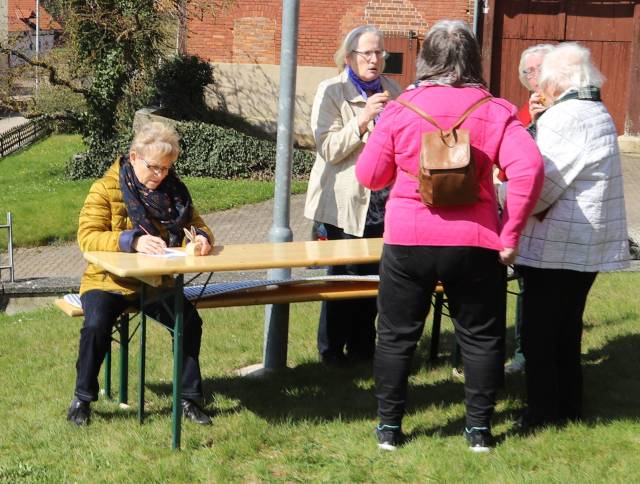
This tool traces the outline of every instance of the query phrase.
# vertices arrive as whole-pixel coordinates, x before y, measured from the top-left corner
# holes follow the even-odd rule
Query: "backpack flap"
[[[471,156],[469,130],[458,128],[472,111],[489,100],[489,96],[473,104],[456,122],[449,130],[443,130],[434,119],[424,112],[421,108],[403,100],[398,100],[402,105],[412,110],[436,127],[437,131],[423,133],[420,156],[420,170],[418,174],[419,187],[417,191],[426,205],[435,207],[464,205],[478,202],[478,186],[475,163]]]

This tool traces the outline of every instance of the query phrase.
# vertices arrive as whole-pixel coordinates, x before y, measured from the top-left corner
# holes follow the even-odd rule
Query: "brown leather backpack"
[[[475,163],[471,156],[469,136],[469,129],[457,129],[474,110],[491,99],[491,95],[481,99],[468,108],[460,118],[447,131],[440,127],[436,121],[419,107],[405,100],[397,99],[399,103],[415,112],[437,128],[437,131],[422,133],[422,140],[419,171],[417,176],[407,172],[407,174],[419,181],[419,187],[417,191],[426,205],[436,207],[462,205],[475,203],[478,199],[478,186]]]

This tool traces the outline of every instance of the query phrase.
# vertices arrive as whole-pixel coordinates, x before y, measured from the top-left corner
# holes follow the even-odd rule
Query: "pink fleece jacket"
[[[386,207],[384,243],[399,245],[474,246],[497,250],[517,247],[520,234],[539,196],[544,177],[542,158],[534,140],[517,119],[515,106],[500,98],[495,98],[475,110],[460,127],[470,130],[471,149],[476,165],[479,182],[479,201],[473,205],[433,208],[423,204],[417,191],[418,181],[405,173],[418,174],[421,133],[436,129],[424,119],[395,101],[387,105],[357,162],[356,175],[360,183],[374,191],[393,184]],[[407,90],[400,97],[419,106],[445,129],[449,128],[470,105],[489,94],[484,88],[474,87],[425,86]],[[494,164],[503,170],[509,180],[505,207],[500,221],[491,170]]]

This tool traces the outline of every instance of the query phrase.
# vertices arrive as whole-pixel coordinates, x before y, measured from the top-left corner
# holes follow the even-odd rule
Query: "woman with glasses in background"
[[[117,159],[100,180],[94,181],[79,216],[78,242],[82,251],[109,251],[136,252],[155,255],[164,253],[165,248],[184,245],[184,230],[194,227],[197,233],[196,242],[200,247],[200,255],[209,254],[215,238],[194,207],[188,189],[177,176],[173,167],[179,153],[178,137],[174,130],[155,121],[142,127],[134,139],[128,154]],[[77,374],[74,395],[66,418],[75,425],[84,426],[89,424],[91,414],[90,403],[98,399],[98,373],[110,345],[112,329],[121,313],[127,309],[139,305],[140,282],[134,278],[118,277],[92,264],[88,264],[81,281],[80,294],[84,316],[76,365]],[[199,357],[202,329],[202,321],[192,303],[185,299],[183,303],[185,311],[183,340],[184,354],[182,364],[182,409],[185,417],[198,424],[210,424],[210,419],[199,406],[203,396]],[[154,297],[156,301],[145,306],[143,312],[169,328],[173,328],[174,320],[168,308]],[[172,281],[167,277],[162,283],[169,285]]]
[[[375,26],[363,25],[349,32],[334,56],[340,74],[321,83],[318,88],[312,108],[311,125],[316,144],[317,156],[310,175],[305,206],[305,217],[325,225],[328,240],[382,236],[385,205],[389,190],[372,191],[358,183],[355,174],[355,163],[387,102],[399,95],[400,89],[396,83],[382,75],[385,65],[385,54],[382,34]],[[369,360],[373,357],[375,339],[376,299],[372,298],[348,301],[323,302],[318,332],[318,349],[323,362],[330,365],[341,365],[348,361]],[[378,273],[378,264],[335,266],[328,270],[331,275],[362,275]]]

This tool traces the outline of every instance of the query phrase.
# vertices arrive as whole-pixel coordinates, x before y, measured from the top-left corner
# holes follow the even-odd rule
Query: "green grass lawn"
[[[12,212],[14,228],[13,238],[15,246],[34,246],[51,244],[60,241],[75,240],[79,212],[93,180],[70,181],[64,178],[64,167],[68,159],[75,153],[81,152],[84,148],[80,137],[76,135],[54,135],[17,154],[0,159],[0,225],[6,222],[6,212]],[[184,180],[190,190],[196,206],[202,214],[266,200],[273,197],[274,186],[273,182],[246,180],[225,180],[185,177]],[[305,193],[306,182],[294,181],[291,188],[294,193]],[[0,248],[6,247],[6,237],[0,237]]]
[[[638,302],[640,272],[598,276],[586,310],[583,352],[585,384],[585,422],[560,429],[548,429],[532,436],[517,436],[511,431],[515,414],[522,408],[523,377],[509,377],[497,407],[494,429],[501,443],[487,456],[468,452],[461,433],[464,425],[463,384],[452,378],[448,359],[452,344],[451,323],[445,318],[441,343],[442,364],[428,366],[429,334],[421,341],[410,382],[408,411],[403,427],[410,441],[395,453],[378,451],[374,438],[375,409],[370,368],[365,366],[347,370],[328,370],[317,362],[315,340],[319,303],[296,304],[291,307],[289,370],[261,379],[237,377],[233,370],[260,361],[263,331],[263,307],[202,310],[205,324],[201,357],[208,411],[214,418],[214,426],[202,428],[186,422],[183,426],[183,451],[171,452],[171,355],[169,334],[157,325],[150,324],[146,391],[148,418],[143,426],[137,425],[135,383],[130,383],[130,410],[121,410],[114,401],[101,400],[95,404],[92,426],[80,429],[65,422],[65,412],[72,395],[80,318],[70,319],[52,308],[13,316],[0,315],[0,422],[0,482],[480,482],[502,483],[521,482],[637,482],[640,465],[640,306]],[[130,379],[135,382],[137,371],[137,335],[133,340]],[[510,326],[508,342],[514,337]]]

